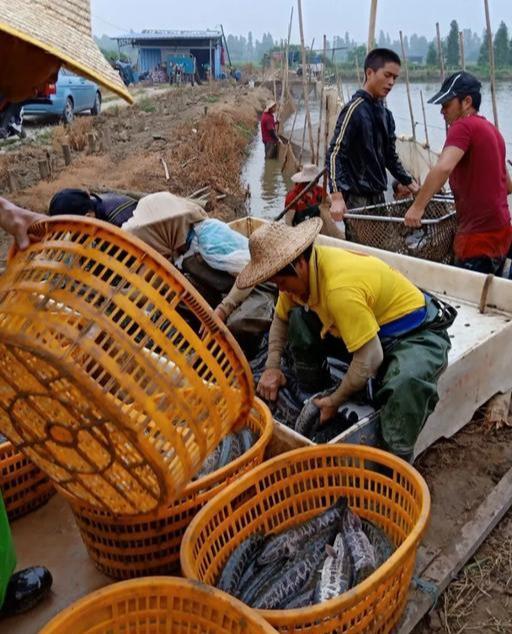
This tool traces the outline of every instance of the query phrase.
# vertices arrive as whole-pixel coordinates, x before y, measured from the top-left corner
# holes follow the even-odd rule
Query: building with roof
[[[185,72],[191,72],[190,65],[194,65],[194,72],[198,73],[201,78],[207,77],[208,68],[212,68],[212,77],[218,79],[222,77],[222,67],[224,63],[224,50],[222,44],[223,32],[214,30],[196,31],[162,30],[144,30],[139,33],[130,33],[112,38],[118,41],[119,50],[124,46],[131,46],[138,49],[137,69],[139,73],[151,72],[158,68],[168,69],[171,63],[185,64]]]

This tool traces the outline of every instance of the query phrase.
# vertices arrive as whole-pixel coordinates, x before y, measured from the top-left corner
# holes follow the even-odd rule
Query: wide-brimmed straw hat
[[[313,164],[305,164],[302,169],[302,170],[294,174],[291,178],[292,181],[296,183],[308,183],[316,179],[320,172],[317,166]]]
[[[269,112],[272,107],[277,106],[277,102],[273,100],[267,102],[264,112]]]
[[[241,289],[249,288],[266,281],[296,259],[313,242],[320,231],[323,223],[321,218],[316,217],[305,221],[294,227],[281,223],[274,222],[264,225],[256,230],[249,238],[249,248],[251,260],[236,278],[236,286]]]
[[[90,79],[115,92],[129,102],[134,101],[123,83],[117,71],[112,68],[92,38],[89,0],[11,0],[0,3],[0,31],[4,32],[40,48],[61,60],[65,66],[77,73]]]

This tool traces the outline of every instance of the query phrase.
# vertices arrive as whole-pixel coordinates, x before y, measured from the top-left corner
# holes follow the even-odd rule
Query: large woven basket
[[[420,230],[405,226],[403,219],[412,202],[411,199],[379,204],[351,210],[345,217],[347,238],[354,242],[389,251],[438,262],[449,263],[453,260],[453,242],[456,230],[456,215],[453,199],[445,197],[434,197],[427,205]]]
[[[86,596],[60,613],[41,630],[40,634],[246,634],[276,634],[275,630],[253,610],[224,592],[199,583],[171,577],[148,577],[143,579],[120,582]]]
[[[0,442],[0,491],[2,495],[9,520],[14,520],[38,508],[47,502],[55,492],[55,488],[49,478],[21,452],[8,441]]]
[[[184,576],[214,585],[229,556],[238,545],[251,534],[260,531],[267,533],[284,530],[294,524],[308,519],[330,506],[341,496],[347,496],[351,508],[360,515],[379,525],[387,534],[397,548],[390,559],[359,585],[339,597],[319,605],[293,610],[260,610],[260,614],[279,631],[289,633],[303,631],[319,634],[346,632],[372,634],[390,633],[398,622],[405,607],[418,544],[425,529],[430,510],[430,496],[423,478],[407,463],[381,450],[357,445],[324,445],[291,451],[264,463],[217,495],[198,514],[189,527],[182,542],[181,561]],[[392,477],[374,471],[375,465],[385,466],[392,471]]]
[[[0,431],[71,495],[96,508],[122,514],[142,514],[175,500],[219,440],[235,425],[245,420],[253,400],[252,381],[249,366],[233,337],[179,272],[146,244],[104,222],[76,217],[57,217],[34,227],[40,240],[13,256],[0,282]]]
[[[181,541],[187,527],[200,508],[225,486],[262,462],[266,448],[272,436],[273,420],[268,407],[257,398],[245,425],[251,428],[259,437],[256,443],[244,454],[226,466],[188,485],[181,494],[181,498],[165,508],[151,514],[140,516],[121,516],[99,511],[85,506],[72,498],[69,500],[84,542],[91,558],[102,572],[116,579],[124,579],[154,574],[168,574],[179,571],[179,556]]]

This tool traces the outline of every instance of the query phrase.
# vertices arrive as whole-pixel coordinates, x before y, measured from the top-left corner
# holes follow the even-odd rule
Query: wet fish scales
[[[239,596],[242,601],[248,605],[252,605],[255,598],[260,591],[263,590],[267,583],[283,569],[283,560],[277,560],[272,563],[260,568],[256,575],[252,579],[247,582]]]
[[[321,571],[319,575],[314,595],[314,603],[321,603],[341,595],[350,588],[352,579],[352,565],[349,552],[342,533],[338,533],[334,542],[332,549],[333,552],[326,557]]]
[[[257,439],[257,435],[248,427],[243,427],[238,433],[238,437],[240,445],[241,453],[242,454],[246,452],[256,443]]]
[[[344,540],[350,554],[354,570],[353,579],[353,586],[358,584],[375,571],[376,567],[375,555],[373,547],[365,533],[363,532],[360,518],[347,507],[342,523]]]
[[[340,521],[346,508],[347,502],[346,498],[340,498],[337,502],[323,513],[314,517],[307,521],[292,527],[286,531],[270,537],[268,541],[264,546],[262,551],[258,559],[258,563],[263,564],[285,557],[289,558],[293,556],[302,542],[312,536],[316,534],[323,529],[333,525]]]
[[[198,479],[207,475],[208,475],[217,469],[217,467],[221,450],[221,442],[215,448],[205,459],[200,469],[194,477],[194,479]]]
[[[232,594],[239,585],[242,575],[251,559],[259,549],[263,541],[263,536],[260,532],[250,536],[237,546],[225,564],[217,585],[218,588]]]
[[[384,531],[378,526],[367,520],[363,519],[361,523],[363,532],[365,533],[374,549],[376,567],[378,567],[388,560],[395,550],[395,547]]]
[[[298,594],[292,598],[284,601],[279,607],[279,609],[287,609],[287,610],[303,608],[314,604],[315,587],[313,586],[304,591],[302,591]]]

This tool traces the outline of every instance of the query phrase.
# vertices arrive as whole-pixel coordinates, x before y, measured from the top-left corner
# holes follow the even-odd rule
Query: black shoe
[[[7,587],[4,602],[2,608],[2,614],[9,615],[15,615],[29,610],[42,600],[49,592],[51,588],[53,580],[51,573],[47,568],[39,566],[24,569],[15,573],[11,577]]]

